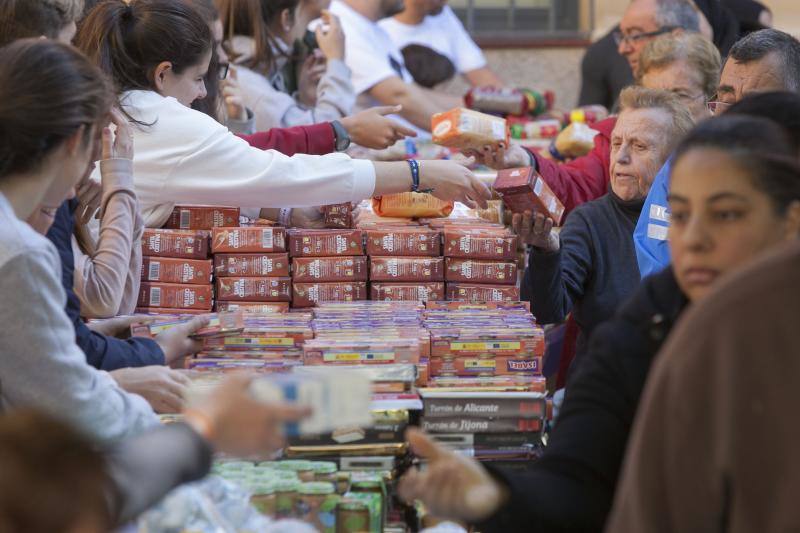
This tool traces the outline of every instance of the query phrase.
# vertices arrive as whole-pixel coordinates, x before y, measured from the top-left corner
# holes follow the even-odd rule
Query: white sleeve
[[[345,61],[351,72],[352,84],[356,95],[367,91],[379,83],[393,76],[402,79],[400,74],[392,68],[389,54],[382,46],[370,43],[359,37],[354,37],[352,31],[348,32],[346,28],[346,35],[345,45],[346,49]]]
[[[142,397],[124,392],[108,373],[96,370],[88,365],[85,355],[75,343],[75,330],[65,311],[66,296],[61,284],[58,258],[54,249],[28,249],[8,260],[0,270],[0,291],[5,297],[4,305],[0,306],[0,335],[4,353],[0,361],[0,389],[4,406],[11,408],[28,407],[37,409],[67,422],[94,439],[106,442],[115,442],[159,423],[150,406]]]
[[[373,195],[375,184],[375,169],[371,161],[350,159],[347,155],[338,153],[321,156],[297,155],[289,157],[274,150],[263,150],[251,147],[247,142],[237,137],[205,115],[191,125],[200,128],[207,127],[208,134],[186,151],[164,180],[161,196],[171,202],[249,207],[304,207],[349,202],[358,202]]]
[[[456,52],[456,57],[455,66],[459,73],[463,73],[485,67],[487,63],[485,58],[481,50],[476,44],[466,30],[461,22],[449,6],[445,6],[446,28],[446,32],[454,42],[453,50]]]

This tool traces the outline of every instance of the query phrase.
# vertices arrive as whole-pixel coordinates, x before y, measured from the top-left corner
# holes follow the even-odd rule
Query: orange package
[[[433,142],[440,145],[460,149],[480,149],[487,145],[509,142],[508,131],[505,119],[491,115],[463,108],[455,108],[448,111],[433,115],[431,127]]]
[[[454,208],[454,202],[446,202],[439,199],[430,194],[409,192],[394,194],[373,198],[372,207],[375,213],[381,217],[434,218],[450,216]]]

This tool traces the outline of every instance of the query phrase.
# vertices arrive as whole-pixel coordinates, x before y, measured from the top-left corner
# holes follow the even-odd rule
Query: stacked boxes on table
[[[238,309],[256,312],[267,312],[276,308],[280,310],[288,309],[292,294],[289,260],[286,245],[287,240],[286,229],[281,227],[254,225],[256,226],[215,228],[212,235],[212,251],[214,255],[214,271],[216,276],[217,310],[233,310]]]
[[[146,229],[143,234],[142,241],[143,258],[137,312],[170,314],[179,313],[201,313],[211,311],[213,305],[212,262],[209,258],[209,242],[210,232],[203,229]]]
[[[367,253],[370,259],[371,299],[383,301],[414,301],[443,300],[445,296],[444,276],[445,266],[444,259],[441,255],[441,231],[422,226],[378,225],[365,230]]]
[[[431,335],[430,386],[421,391],[425,407],[421,427],[441,440],[483,459],[529,459],[539,444],[545,416],[545,382],[541,375],[541,364],[544,351],[544,333],[523,303],[495,303],[477,304],[451,302],[447,303],[430,303],[425,315],[425,324]]]
[[[354,301],[367,299],[367,261],[363,249],[363,238],[361,230],[344,228],[319,230],[294,229],[289,231],[289,252],[293,260],[292,271],[294,285],[293,307],[311,307],[321,302],[338,301]]]

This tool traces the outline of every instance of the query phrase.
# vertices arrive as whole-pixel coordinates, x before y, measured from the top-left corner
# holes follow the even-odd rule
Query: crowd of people
[[[799,517],[788,500],[800,481],[792,446],[797,430],[784,419],[800,391],[792,357],[800,339],[792,329],[800,298],[800,40],[773,28],[770,11],[753,0],[631,0],[618,27],[588,49],[584,63],[582,102],[613,107],[612,117],[591,125],[597,132],[591,152],[562,164],[514,143],[467,151],[465,161],[373,162],[344,154],[351,144],[382,150],[407,137],[429,137],[431,115],[464,104],[440,85],[458,74],[472,86],[504,86],[451,8],[439,0],[0,0],[0,293],[7,304],[0,308],[0,532],[108,531],[134,518],[178,485],[206,476],[215,452],[243,455],[272,452],[283,447],[282,425],[310,414],[292,404],[261,404],[248,395],[249,377],[231,376],[203,400],[185,404],[188,377],[174,369],[202,346],[191,336],[209,320],[200,316],[153,338],[128,337],[140,284],[142,233],[165,223],[177,203],[240,206],[242,214],[294,227],[322,227],[319,206],[418,190],[474,207],[485,207],[493,192],[469,169],[476,162],[494,169],[533,167],[562,202],[567,216],[560,231],[544,213],[515,213],[510,225],[529,249],[521,292],[542,325],[572,321],[580,333],[558,413],[542,456],[523,471],[508,471],[456,454],[413,428],[406,438],[427,467],[408,471],[398,484],[401,498],[421,502],[436,517],[460,521],[482,531],[774,531],[791,529]],[[156,413],[184,412],[183,422],[161,427]]]

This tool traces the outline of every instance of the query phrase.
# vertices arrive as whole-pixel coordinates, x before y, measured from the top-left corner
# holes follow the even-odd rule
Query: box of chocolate
[[[240,208],[234,207],[204,206],[175,206],[170,217],[163,227],[171,229],[197,229],[210,230],[217,227],[235,227],[239,225]]]
[[[312,307],[321,302],[346,302],[367,299],[367,286],[366,282],[320,282],[310,283],[298,282],[293,284],[293,307]]]
[[[261,303],[239,302],[228,301],[224,302],[220,301],[216,303],[216,309],[218,312],[229,311],[241,311],[248,314],[260,314],[283,313],[288,313],[290,305],[289,302],[275,302]]]
[[[435,357],[430,357],[430,376],[496,376],[520,374],[541,375],[542,370],[541,365],[542,360],[541,356],[534,356],[508,356],[482,357],[474,356],[449,358]]]
[[[136,307],[134,312],[136,314],[156,316],[169,316],[192,315],[202,315],[207,314],[210,310],[198,309],[188,309],[168,308],[146,307]]]
[[[420,351],[419,344],[415,339],[385,340],[352,340],[324,339],[316,338],[306,342],[303,347],[303,358],[306,365],[350,365],[373,364],[417,364],[420,359]]]
[[[355,229],[326,229],[322,230],[304,229],[294,229],[289,231],[289,252],[292,257],[354,256],[363,255],[363,239],[361,230]]]
[[[447,281],[457,282],[497,284],[507,284],[511,285],[516,284],[518,276],[517,266],[515,262],[507,262],[448,257],[446,260],[446,268],[445,277]]]
[[[216,283],[217,299],[221,301],[247,301],[252,302],[291,301],[291,278],[285,277],[240,277],[236,278],[217,278]]]
[[[140,288],[137,307],[159,307],[179,309],[198,309],[210,311],[213,305],[213,294],[211,285],[194,285],[159,283],[142,282]]]
[[[534,327],[511,329],[502,329],[494,327],[484,332],[479,328],[475,327],[463,331],[453,330],[431,330],[431,357],[447,358],[479,356],[509,356],[513,357],[526,356],[543,356],[545,347],[543,330],[538,327]]]
[[[263,276],[282,277],[290,275],[290,265],[288,253],[267,253],[257,254],[214,254],[214,274],[218,277],[254,277]]]
[[[471,283],[449,282],[447,285],[447,300],[477,301],[518,301],[520,297],[519,287],[508,285],[478,284]]]
[[[430,256],[435,257],[441,255],[441,232],[425,228],[408,228],[398,227],[392,228],[384,227],[366,230],[367,254],[371,256]]]
[[[252,227],[224,228],[214,228],[212,235],[212,253],[253,253],[286,252],[286,229],[281,227],[254,226]]]
[[[141,281],[194,284],[201,285],[210,284],[212,280],[212,260],[198,260],[174,258],[142,257]]]
[[[541,444],[541,432],[536,431],[532,432],[524,431],[512,431],[503,433],[441,433],[433,434],[432,438],[437,442],[453,449],[463,449],[467,448],[480,449],[503,449]]]
[[[533,432],[540,432],[543,428],[543,419],[503,418],[492,419],[476,417],[472,418],[468,417],[430,418],[425,417],[421,420],[420,429],[432,433],[457,433],[461,432],[480,433]]]
[[[530,312],[530,302],[524,301],[428,301],[425,308],[431,311],[454,311],[471,310],[475,311],[506,310],[523,311]]]
[[[142,242],[142,256],[167,257],[193,259],[207,259],[209,252],[209,231],[200,230],[147,229],[143,231]]]
[[[452,148],[481,150],[485,145],[494,145],[500,143],[508,143],[508,134],[506,120],[499,117],[463,108],[455,108],[445,112],[434,114],[431,123],[432,138],[434,143]]]
[[[440,257],[381,257],[371,256],[370,261],[370,280],[375,281],[427,282],[444,281],[444,259]]]
[[[292,275],[294,282],[325,282],[348,281],[367,281],[368,275],[367,260],[366,256],[342,256],[340,257],[298,257],[293,260]]]
[[[516,418],[544,418],[546,414],[546,404],[545,395],[538,393],[512,392],[499,393],[495,392],[460,392],[427,390],[420,393],[424,401],[423,416],[430,417],[473,416]]]
[[[491,230],[486,229],[448,228],[444,232],[444,255],[450,257],[461,257],[475,259],[486,259],[506,261],[516,260],[517,236],[504,229]]]
[[[442,298],[444,294],[444,283],[438,282],[408,283],[398,282],[371,282],[371,299],[383,301],[418,301],[423,302],[429,300],[437,300]]]
[[[512,211],[516,213],[521,213],[525,211],[539,212],[551,218],[558,226],[564,213],[564,206],[536,170],[531,167],[525,167],[502,170],[498,171],[496,179],[493,185],[494,190],[501,196],[505,205]]]
[[[327,228],[339,229],[340,228],[352,228],[354,224],[353,215],[353,207],[351,203],[345,203],[341,204],[337,204],[327,205],[323,207],[323,214],[325,226]]]
[[[302,365],[302,361],[292,361],[257,359],[210,358],[203,358],[191,359],[187,359],[186,368],[194,371],[201,372],[217,373],[236,372],[244,371],[262,373],[286,373],[290,372],[297,367]]]
[[[198,338],[203,338],[218,337],[232,335],[239,333],[244,330],[244,315],[240,312],[230,312],[228,313],[217,313],[208,315],[209,323],[205,326],[194,333],[191,337]],[[162,333],[187,322],[191,319],[187,317],[171,318],[163,320],[158,320],[144,324],[135,324],[131,326],[131,335],[136,336],[153,338]]]

